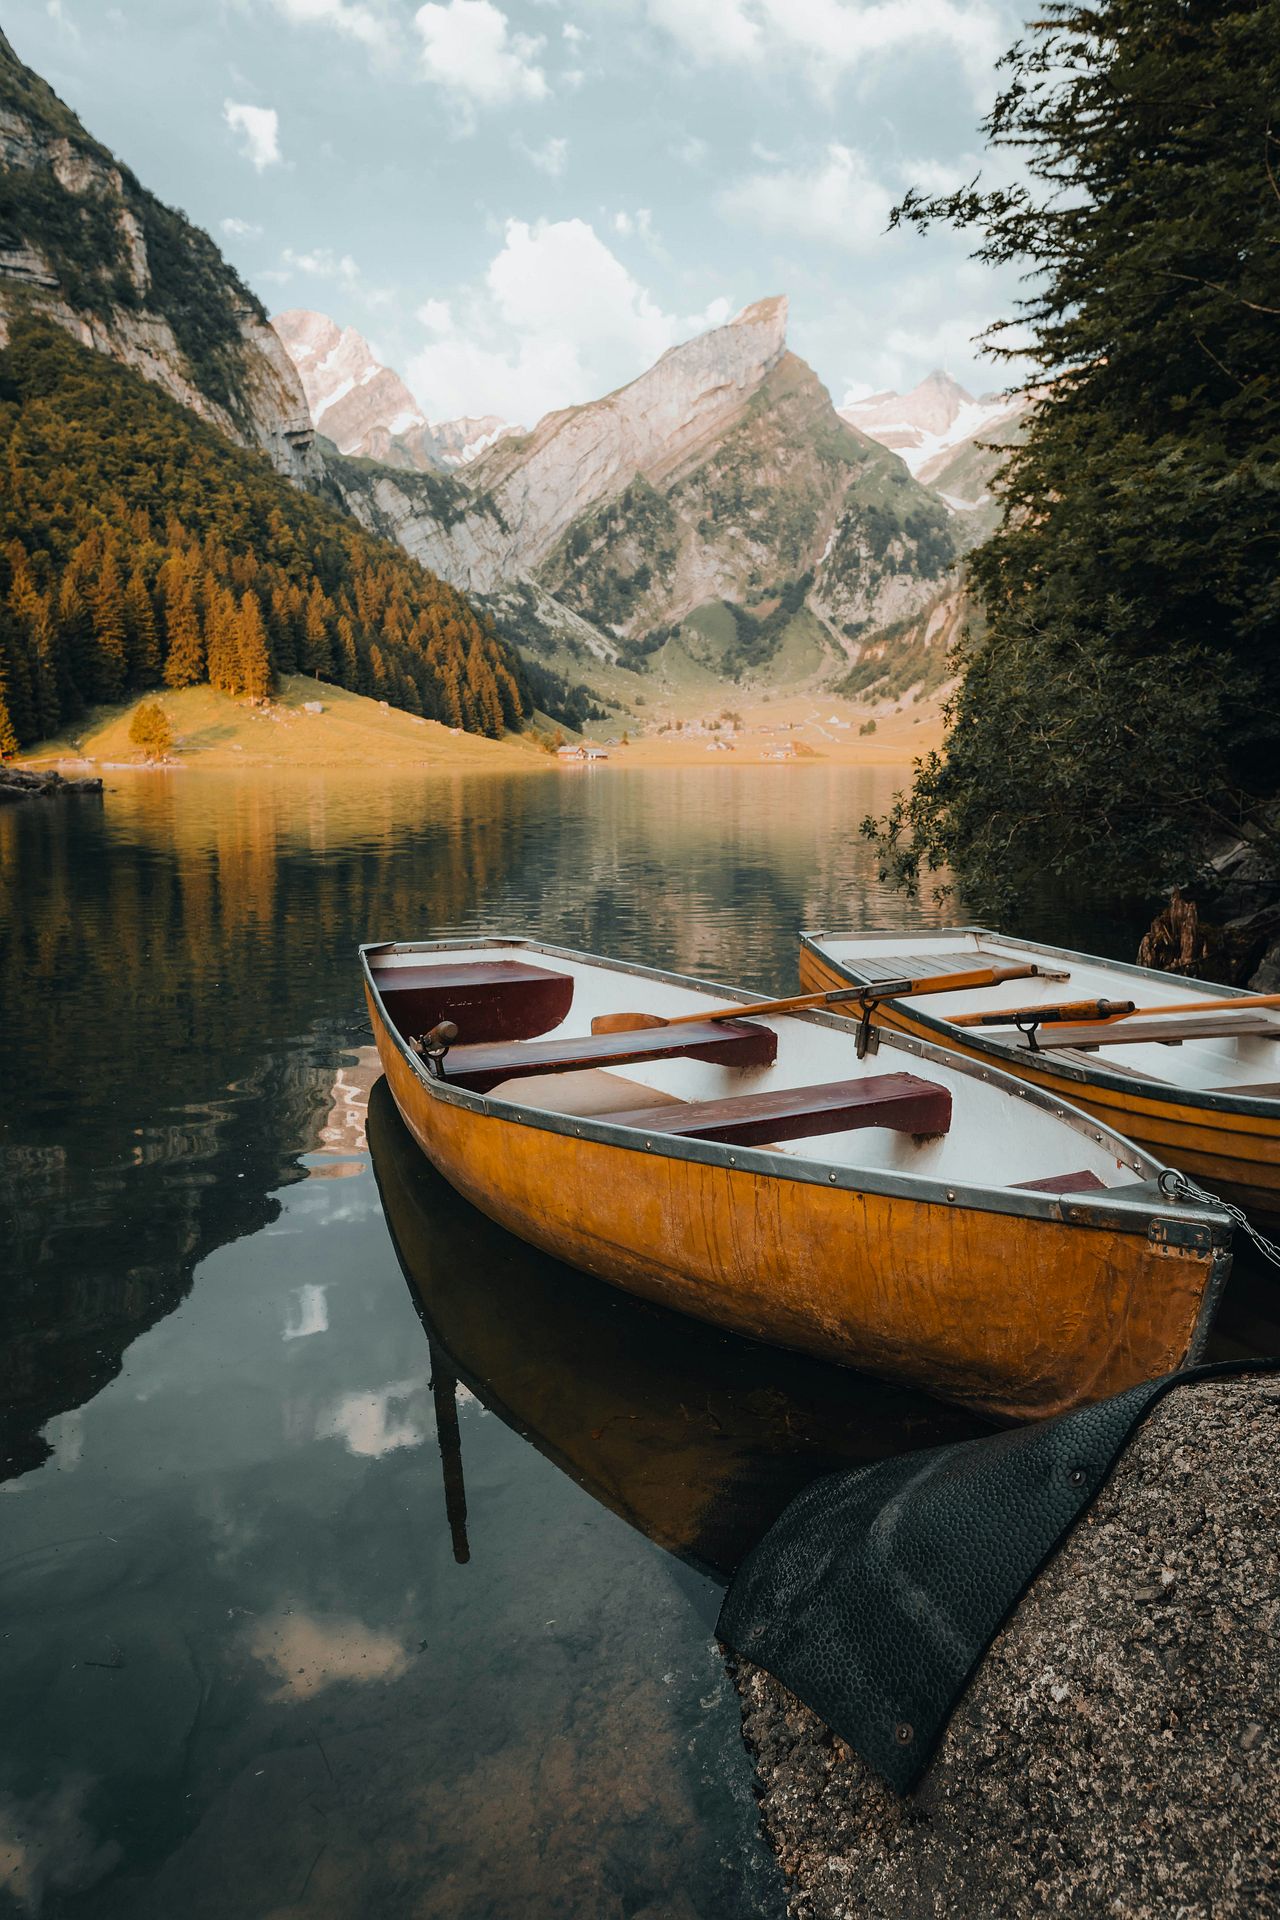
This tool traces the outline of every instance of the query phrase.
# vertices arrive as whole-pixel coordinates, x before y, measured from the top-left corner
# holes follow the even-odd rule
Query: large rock
[[[1086,1920],[1220,1920],[1280,1912],[1280,1377],[1256,1375],[1177,1388],[1142,1425],[1090,1513],[1034,1585],[996,1641],[955,1714],[919,1792],[903,1802],[810,1713],[758,1668],[739,1671],[746,1739],[756,1755],[763,1825],[790,1881],[793,1920],[991,1920],[1054,1913]]]

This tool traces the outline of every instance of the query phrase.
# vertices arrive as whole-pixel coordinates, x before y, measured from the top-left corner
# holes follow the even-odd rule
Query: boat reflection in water
[[[966,1439],[991,1429],[977,1417],[860,1374],[757,1344],[633,1298],[533,1250],[474,1210],[430,1167],[400,1119],[384,1079],[371,1091],[367,1138],[390,1232],[430,1342],[437,1426],[455,1559],[468,1558],[462,1452],[455,1391],[458,1382],[603,1505],[698,1570],[724,1579],[793,1496],[820,1474],[902,1452]]]

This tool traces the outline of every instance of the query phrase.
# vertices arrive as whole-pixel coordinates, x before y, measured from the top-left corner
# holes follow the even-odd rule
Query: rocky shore
[[[101,778],[93,777],[67,779],[54,771],[19,769],[0,765],[0,806],[18,802],[29,798],[71,793],[102,793],[103,785]]]
[[[1063,1914],[1081,1920],[1210,1920],[1280,1914],[1280,1375],[1198,1383],[1169,1393],[1140,1428],[1084,1521],[1038,1579],[990,1649],[916,1795],[902,1801],[805,1708],[757,1667],[739,1667],[744,1733],[755,1758],[763,1826],[789,1881],[792,1920],[992,1920],[992,1916]]]

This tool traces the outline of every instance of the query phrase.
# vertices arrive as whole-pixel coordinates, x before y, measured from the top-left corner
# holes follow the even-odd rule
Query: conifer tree
[[[349,616],[341,615],[337,624],[337,650],[339,661],[339,677],[342,684],[351,690],[358,691],[360,680],[360,666],[352,624]]]
[[[192,685],[208,675],[236,690],[251,678],[238,637],[245,593],[254,594],[269,666],[308,671],[434,716],[448,705],[456,725],[494,726],[493,690],[506,713],[502,665],[523,703],[524,679],[517,658],[483,629],[464,598],[396,549],[287,485],[257,456],[240,451],[131,372],[82,347],[43,318],[19,316],[0,350],[0,472],[4,474],[6,526],[16,538],[0,543],[0,617],[9,617],[6,708],[17,737],[43,737],[83,708],[83,696],[102,698],[161,679],[170,686]],[[262,646],[256,626],[250,649],[260,678]],[[212,661],[206,649],[205,623],[212,627]],[[238,633],[228,649],[228,624]]]
[[[1280,419],[1277,330],[1280,313],[1280,4],[1275,0],[1099,0],[1089,6],[1053,0],[1005,59],[1008,81],[985,125],[990,144],[1016,156],[1016,184],[983,192],[980,182],[932,199],[910,194],[899,214],[925,228],[937,220],[977,229],[979,259],[1019,270],[1028,298],[991,332],[996,353],[1031,360],[1040,387],[1026,436],[1005,466],[1003,526],[970,563],[985,628],[965,640],[956,663],[964,669],[944,753],[930,755],[877,834],[886,871],[913,885],[930,869],[950,868],[983,912],[1003,911],[1051,882],[1135,897],[1207,873],[1215,844],[1239,836],[1280,876],[1280,517],[1275,508]]]
[[[241,598],[237,626],[240,690],[255,700],[267,700],[274,689],[274,677],[268,650],[266,633],[259,602],[255,593],[246,589]]]
[[[16,751],[18,744],[37,738],[36,712],[26,658],[18,642],[17,625],[8,609],[0,603],[0,703],[14,739],[14,746],[8,751]]]
[[[314,582],[306,604],[302,657],[303,671],[315,677],[333,678],[333,661],[326,617],[325,598],[318,582]]]
[[[92,616],[78,583],[76,572],[70,566],[62,576],[58,593],[56,621],[67,678],[67,699],[70,712],[80,712],[87,700],[93,697],[94,671],[93,653],[94,649]]]
[[[197,683],[205,674],[205,650],[203,624],[197,602],[191,567],[184,556],[175,553],[162,570],[167,647],[163,675],[164,683],[172,689]]]
[[[123,697],[128,675],[128,663],[126,650],[124,593],[114,553],[108,548],[104,553],[89,589],[88,598],[93,625],[94,661],[92,697],[103,702],[115,702]]]
[[[36,738],[44,737],[56,731],[62,711],[58,680],[54,619],[48,597],[38,591],[22,548],[11,554],[13,574],[8,602],[15,621],[15,651],[25,653],[29,670]]]
[[[125,590],[126,643],[129,668],[129,684],[135,688],[147,688],[156,685],[160,678],[160,653],[151,596],[142,573],[136,567],[130,574]]]
[[[17,754],[20,745],[7,702],[7,690],[2,662],[0,662],[0,760],[7,759]]]
[[[243,692],[239,610],[231,593],[210,575],[206,575],[201,594],[205,611],[205,636],[208,682],[216,690],[230,694]]]

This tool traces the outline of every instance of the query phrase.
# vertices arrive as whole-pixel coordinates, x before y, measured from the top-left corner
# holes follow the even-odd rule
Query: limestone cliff
[[[301,384],[261,305],[203,232],[160,203],[89,133],[46,83],[22,64],[0,32],[0,340],[14,312],[33,309],[46,315],[85,344],[129,365],[238,442],[265,450],[279,471],[303,484],[318,484],[323,473]]]
[[[491,492],[514,536],[525,568],[535,569],[578,515],[622,492],[637,475],[659,484],[723,434],[742,413],[755,389],[785,353],[787,300],[779,298],[758,302],[729,323],[669,350],[647,373],[603,399],[546,416],[531,434],[504,439],[473,465],[474,480]]]
[[[532,432],[502,439],[455,478],[394,472],[366,460],[339,462],[333,472],[351,512],[466,590],[494,596],[522,583],[544,590],[522,604],[541,609],[531,643],[542,651],[560,644],[546,624],[547,595],[602,636],[597,655],[643,672],[669,642],[706,653],[698,622],[715,630],[715,670],[734,675],[785,667],[787,628],[802,618],[809,671],[826,659],[832,672],[848,672],[867,634],[915,615],[937,598],[956,559],[948,513],[893,454],[840,419],[820,381],[786,346],[787,301],[761,300],[728,323],[671,350],[637,380],[598,401],[546,416]]]
[[[955,559],[946,510],[911,478],[900,460],[840,420],[814,372],[783,346],[714,428],[637,472],[623,492],[577,519],[538,570],[540,579],[564,602],[623,638],[645,645],[711,602],[735,608],[745,665],[764,666],[781,644],[787,621],[804,607],[821,622],[833,660],[855,660],[863,633],[917,612],[936,595]],[[501,485],[494,495],[506,507]]]

